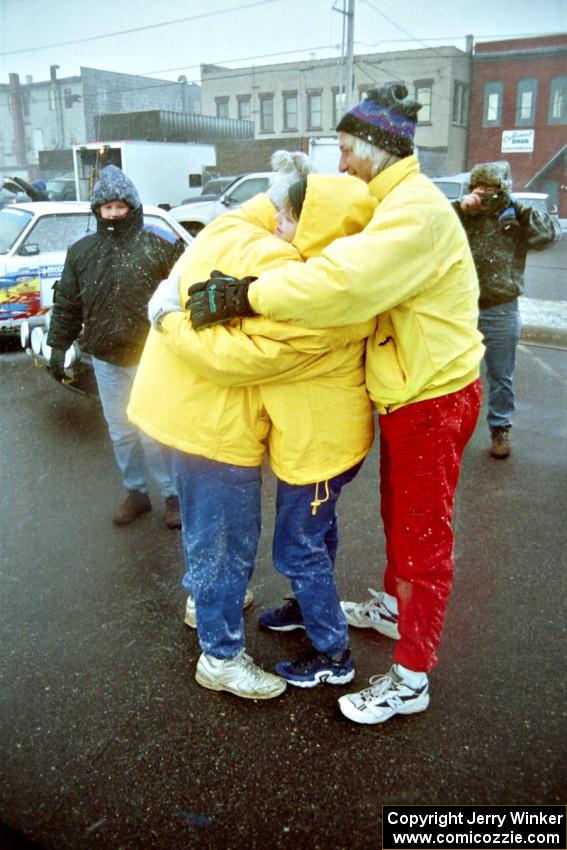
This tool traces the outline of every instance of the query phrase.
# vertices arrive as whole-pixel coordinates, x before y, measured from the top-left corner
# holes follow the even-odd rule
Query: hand
[[[52,348],[49,364],[49,369],[52,376],[59,384],[68,378],[65,371],[65,357],[66,353],[64,350]]]
[[[179,285],[180,279],[179,274],[171,274],[168,278],[160,282],[148,304],[148,318],[154,330],[161,331],[161,321],[168,312],[183,311],[179,301]]]
[[[461,200],[461,208],[464,212],[475,210],[480,210],[482,206],[482,199],[480,195],[473,192],[463,196]]]
[[[248,298],[248,290],[250,283],[254,281],[256,277],[247,277],[240,279],[225,275],[218,271],[212,271],[210,280],[197,283],[190,287],[188,292],[189,298],[186,306],[190,309],[192,325],[195,330],[200,330],[215,324],[227,322],[230,318],[252,316],[256,315],[250,305]]]

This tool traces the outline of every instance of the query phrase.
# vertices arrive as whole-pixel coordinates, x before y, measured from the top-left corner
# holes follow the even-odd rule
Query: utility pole
[[[344,96],[344,103],[340,102],[346,112],[353,104],[354,72],[354,20],[355,0],[342,0],[342,9],[337,8],[335,4],[333,10],[339,12],[343,17],[341,52],[341,60],[339,68],[339,95]],[[346,40],[345,37],[345,28],[346,30]]]
[[[355,0],[348,0],[347,23],[347,63],[346,61],[347,72],[345,89],[346,99],[346,108],[350,109],[353,104],[354,76],[354,27],[355,5]]]
[[[27,156],[22,101],[19,77],[18,73],[10,73],[9,78],[10,102],[12,114],[14,138],[15,142],[14,152],[17,166],[24,167],[27,165]]]

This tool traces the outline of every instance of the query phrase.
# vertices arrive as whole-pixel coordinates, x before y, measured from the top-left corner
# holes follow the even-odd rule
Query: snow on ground
[[[559,301],[543,300],[524,297],[520,297],[519,302],[521,318],[524,326],[539,326],[554,329],[567,329],[567,301]]]

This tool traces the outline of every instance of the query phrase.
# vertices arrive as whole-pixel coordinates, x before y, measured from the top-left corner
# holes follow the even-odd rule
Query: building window
[[[297,92],[283,92],[283,131],[292,131],[298,129],[297,114],[298,114],[297,103]]]
[[[453,90],[452,123],[459,126],[467,127],[468,97],[468,85],[459,81],[454,81]]]
[[[251,100],[250,96],[243,96],[238,98],[237,102],[238,106],[238,118],[241,120],[251,120]]]
[[[486,84],[484,91],[483,122],[483,126],[500,126],[502,119],[503,87],[503,83],[499,81],[494,81]]]
[[[549,124],[563,124],[567,123],[567,76],[556,77],[551,80],[549,108],[548,120]]]
[[[516,97],[516,115],[515,122],[517,126],[528,125],[534,126],[535,121],[537,83],[537,79],[525,79],[518,82]]]
[[[274,132],[274,97],[271,93],[270,95],[260,95],[260,131],[265,133]]]
[[[418,113],[418,124],[430,124],[432,119],[432,81],[427,81],[420,81],[415,83],[415,98],[422,107]]]
[[[336,127],[339,122],[348,110],[346,104],[346,92],[341,92],[334,88],[333,93],[333,127]]]
[[[320,90],[316,92],[308,92],[307,97],[307,123],[308,129],[322,129],[322,94]]]
[[[216,109],[216,118],[229,118],[229,101],[228,97],[215,97]]]

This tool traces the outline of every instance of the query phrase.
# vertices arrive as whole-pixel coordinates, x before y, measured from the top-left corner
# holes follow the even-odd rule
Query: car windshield
[[[93,215],[89,213],[78,213],[74,214],[63,214],[45,215],[39,218],[25,240],[25,245],[36,244],[39,249],[39,253],[45,253],[61,251],[66,251],[69,246],[86,234],[96,229],[96,221]]]
[[[441,181],[435,180],[434,182],[443,194],[450,200],[458,200],[461,194],[462,184],[458,182],[450,181]]]
[[[269,178],[265,177],[253,178],[242,183],[226,196],[229,203],[242,203],[256,195],[267,190],[269,183]]]
[[[31,212],[23,210],[7,207],[0,210],[0,254],[6,254],[18,238],[33,216]]]
[[[545,198],[529,198],[520,196],[518,199],[524,206],[528,206],[532,208],[541,213],[547,213],[549,212]]]

